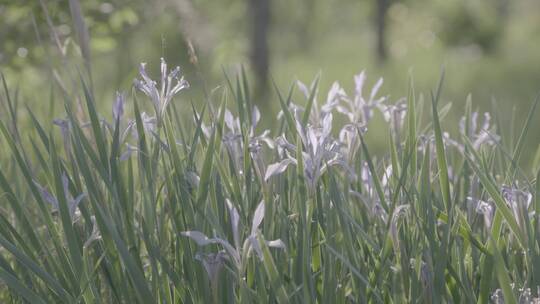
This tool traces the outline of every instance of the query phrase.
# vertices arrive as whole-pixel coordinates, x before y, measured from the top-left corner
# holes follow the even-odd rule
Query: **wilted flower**
[[[399,249],[398,225],[398,223],[399,219],[405,215],[408,210],[410,206],[411,205],[405,204],[404,205],[400,205],[395,208],[392,214],[390,225],[390,229],[391,237],[393,241],[394,245],[394,249],[396,252],[400,252]]]
[[[244,241],[242,247],[240,247],[239,215],[238,211],[229,200],[226,200],[229,211],[234,242],[232,246],[228,241],[218,237],[210,238],[203,233],[198,231],[189,231],[181,232],[182,235],[190,238],[196,242],[199,246],[205,246],[211,244],[219,244],[224,248],[229,257],[233,260],[235,265],[239,271],[243,271],[244,259],[249,256],[251,251],[254,250],[260,259],[263,260],[263,254],[258,239],[257,239],[259,227],[264,217],[265,207],[264,200],[259,204],[254,212],[250,234]],[[281,248],[284,249],[286,245],[279,239],[266,242],[267,247]]]
[[[89,237],[86,241],[83,246],[83,248],[88,248],[93,242],[101,239],[102,237],[100,233],[99,229],[97,225],[95,216],[91,216],[92,227],[92,231]]]
[[[519,290],[519,294],[518,303],[524,303],[522,304],[528,303],[526,304],[534,303],[533,300],[532,293],[530,288],[520,288]]]
[[[503,293],[501,289],[496,289],[491,296],[491,299],[493,303],[498,304],[504,304],[504,298]]]
[[[146,71],[146,63],[140,63],[139,73],[143,80],[135,79],[134,82],[135,87],[141,91],[151,99],[159,122],[163,116],[164,116],[168,105],[174,96],[181,91],[189,87],[189,83],[185,80],[183,76],[180,76],[180,66],[175,68],[167,75],[167,65],[164,59],[161,57],[161,73],[160,90],[156,86],[156,82],[149,77]]]
[[[540,297],[533,297],[531,289],[523,287],[515,291],[516,287],[514,283],[511,283],[512,291],[515,294],[517,294],[517,299],[519,304],[536,304],[540,303]],[[502,289],[497,289],[491,294],[491,299],[494,304],[502,304],[506,303],[504,299],[504,295]],[[540,287],[539,290],[540,292]]]
[[[476,212],[483,215],[484,221],[484,223],[487,229],[490,229],[491,227],[492,222],[494,213],[494,207],[492,203],[470,197],[467,197],[467,202],[472,205]]]
[[[512,211],[515,218],[520,227],[524,229],[524,219],[529,216],[528,211],[530,205],[532,201],[532,194],[529,192],[506,186],[503,186],[501,190],[503,198],[508,206]]]
[[[59,127],[61,131],[62,139],[63,137],[64,142],[67,142],[69,139],[69,134],[71,126],[70,125],[70,121],[66,119],[54,119],[53,122],[53,124]]]
[[[72,221],[72,222],[76,222],[80,218],[80,214],[77,209],[79,204],[86,195],[85,193],[80,193],[75,199],[71,194],[69,190],[69,182],[67,177],[64,172],[61,177],[65,199],[67,203],[69,215]],[[59,210],[59,203],[58,199],[51,194],[47,189],[36,182],[34,182],[42,196],[44,200],[48,202],[52,207],[52,212],[56,214]]]

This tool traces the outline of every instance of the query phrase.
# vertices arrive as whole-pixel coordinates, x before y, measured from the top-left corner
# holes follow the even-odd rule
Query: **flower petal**
[[[256,253],[260,260],[262,261],[264,257],[262,250],[262,249],[257,238],[256,233],[255,235],[251,235],[248,239],[251,245],[251,247]]]
[[[254,213],[253,220],[252,224],[251,235],[255,235],[257,230],[261,223],[264,218],[265,212],[265,203],[263,199],[257,207]]]
[[[204,233],[197,231],[183,231],[185,232],[181,232],[181,235],[188,237],[195,241],[199,246],[205,246],[214,243],[214,241],[213,240],[208,238]]]
[[[267,241],[266,244],[267,246],[273,248],[287,249],[286,248],[286,246],[284,242],[280,239],[275,239],[277,240]]]
[[[293,161],[288,158],[286,158],[281,161],[277,163],[272,164],[267,167],[265,175],[265,181],[268,181],[270,177],[283,173],[287,168]]]

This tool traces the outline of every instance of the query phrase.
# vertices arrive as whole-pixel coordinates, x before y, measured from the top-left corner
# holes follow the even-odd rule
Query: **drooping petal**
[[[260,121],[261,115],[259,110],[257,106],[254,106],[252,110],[252,118],[251,116],[252,122],[252,128],[255,128],[259,121]]]
[[[256,234],[249,236],[247,241],[250,243],[251,247],[256,253],[260,260],[262,261],[264,257],[261,247]]]
[[[254,213],[251,231],[251,235],[255,235],[259,226],[264,218],[265,212],[265,204],[264,200],[262,200],[257,207]]]
[[[234,260],[235,264],[239,265],[240,261],[240,256],[236,249],[232,246],[227,241],[220,238],[208,238],[204,233],[197,231],[185,231],[180,234],[187,237],[188,237],[195,241],[199,246],[205,246],[211,244],[220,244]]]
[[[277,240],[267,241],[266,244],[267,246],[273,248],[286,249],[286,246],[284,242],[280,239],[275,239]]]
[[[286,158],[281,161],[277,163],[272,164],[267,167],[264,179],[267,181],[273,176],[276,175],[283,173],[287,168],[293,162],[290,158]]]
[[[197,231],[183,231],[185,232],[181,232],[181,235],[188,237],[195,241],[199,246],[205,246],[210,244],[213,243],[212,239],[208,238],[204,233]]]
[[[53,122],[53,124],[59,127],[60,127],[60,129],[64,142],[67,142],[69,139],[70,123],[68,120],[64,119],[54,119]]]
[[[299,89],[307,99],[308,97],[309,99],[310,91],[304,83],[298,80],[297,83],[297,85]]]
[[[85,242],[83,246],[83,248],[87,248],[94,242],[101,239],[102,238],[98,227],[97,225],[95,216],[93,216],[91,217],[92,225],[92,230],[91,234],[87,240]]]
[[[271,139],[269,135],[270,133],[270,131],[268,130],[264,130],[262,134],[257,137],[256,139],[261,141],[265,143],[268,147],[268,148],[273,149],[275,148],[275,144],[274,140]]]
[[[225,111],[224,120],[226,125],[232,133],[233,132],[235,131],[235,121],[234,117],[231,112],[227,109]]]

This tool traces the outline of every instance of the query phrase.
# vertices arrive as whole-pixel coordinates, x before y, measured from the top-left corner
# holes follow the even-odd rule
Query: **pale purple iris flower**
[[[516,188],[502,185],[501,192],[502,196],[519,226],[523,229],[525,225],[524,221],[526,217],[531,217],[534,215],[534,211],[529,212],[529,208],[532,202],[532,193]],[[467,201],[476,211],[478,213],[483,215],[485,224],[488,229],[491,227],[492,222],[495,211],[495,207],[492,201],[484,201],[479,199],[475,199],[471,197],[467,197]]]
[[[344,103],[341,104],[336,107],[337,111],[345,115],[349,118],[349,122],[353,124],[360,124],[366,126],[374,114],[374,109],[378,108],[380,109],[387,97],[377,97],[378,92],[383,83],[383,79],[381,77],[373,87],[367,99],[363,95],[363,89],[365,84],[366,76],[364,70],[359,74],[354,76],[355,88],[355,93],[353,98],[346,96],[342,99]]]
[[[134,82],[135,87],[151,99],[153,104],[158,121],[160,121],[165,114],[167,107],[174,96],[183,90],[189,88],[189,84],[180,73],[180,67],[176,67],[168,73],[167,64],[163,58],[161,58],[161,71],[160,88],[158,89],[156,81],[152,80],[148,75],[146,71],[146,63],[140,63],[139,73],[142,79],[135,79]]]
[[[526,217],[531,217],[534,213],[534,211],[530,213],[528,211],[532,201],[533,196],[530,192],[519,189],[515,187],[511,187],[503,185],[501,191],[503,197],[507,205],[512,212],[519,226],[523,229],[526,227],[524,221]]]
[[[313,81],[309,89],[302,81],[297,81],[297,86],[304,97],[308,100],[313,91],[313,102],[308,120],[309,124],[315,127],[322,127],[323,119],[329,114],[338,106],[342,98],[346,96],[345,92],[338,82],[334,82],[328,93],[324,104],[320,108],[318,104],[318,90],[315,86],[315,81]],[[290,103],[289,107],[289,111],[298,115],[304,112],[305,108],[294,103]],[[283,111],[280,111],[277,116],[278,120],[283,117]],[[313,90],[317,90],[314,93]]]
[[[355,89],[352,98],[343,92],[340,96],[340,102],[335,107],[338,112],[346,116],[349,122],[342,127],[339,136],[340,140],[344,145],[344,152],[346,153],[349,163],[352,163],[360,146],[360,134],[367,132],[367,126],[374,114],[374,110],[377,109],[382,112],[385,117],[390,114],[391,107],[383,105],[388,97],[377,97],[378,92],[384,82],[381,77],[373,87],[368,98],[364,97],[364,89],[366,77],[365,70],[359,74],[354,76]]]
[[[345,169],[350,178],[354,179],[356,176],[353,171],[348,165],[340,150],[341,144],[332,138],[331,134],[332,122],[332,114],[328,113],[323,119],[321,123],[321,127],[315,127],[309,124],[305,129],[301,124],[298,115],[295,115],[297,133],[302,142],[302,146],[298,147],[288,142],[284,135],[281,136],[276,139],[280,154],[282,158],[279,162],[269,165],[265,174],[265,180],[269,180],[273,176],[283,173],[290,164],[298,164],[297,153],[297,149],[302,149],[301,153],[304,170],[304,174],[307,180],[308,187],[313,193],[319,179],[329,166],[337,166]]]
[[[483,217],[484,224],[486,228],[486,229],[490,229],[492,224],[495,209],[494,204],[490,201],[484,201],[479,199],[475,199],[472,197],[467,197],[467,201],[470,206],[474,209],[476,213],[481,214]]]
[[[491,126],[491,116],[488,112],[484,113],[484,118],[481,126],[478,125],[478,112],[472,112],[470,121],[467,127],[467,119],[464,117],[462,117],[459,123],[459,128],[461,134],[468,137],[472,141],[473,149],[479,149],[481,145],[485,144],[490,145],[494,145],[500,140],[500,136],[495,134],[495,126]]]
[[[309,123],[316,127],[322,127],[322,123],[325,117],[332,112],[334,108],[338,106],[342,99],[346,97],[346,94],[344,90],[339,84],[338,82],[334,82],[331,87],[327,94],[326,102],[319,108],[318,101],[318,91],[314,91],[313,103],[309,118]],[[297,81],[297,85],[299,89],[305,97],[307,99],[309,99],[311,92],[316,89],[314,88],[315,82],[312,83],[309,90],[303,82]],[[294,111],[298,112],[303,111],[303,108],[294,105]]]
[[[233,161],[235,168],[240,175],[243,175],[244,147],[241,126],[239,118],[234,116],[229,110],[225,110],[224,121],[228,130],[223,137],[223,141],[230,157]],[[251,113],[251,125],[247,133],[248,141],[248,148],[251,156],[254,161],[255,168],[257,173],[261,177],[265,167],[262,158],[261,151],[263,143],[272,150],[276,145],[269,135],[271,131],[265,130],[259,135],[255,134],[257,126],[260,120],[261,116],[259,109],[255,106],[254,106]]]

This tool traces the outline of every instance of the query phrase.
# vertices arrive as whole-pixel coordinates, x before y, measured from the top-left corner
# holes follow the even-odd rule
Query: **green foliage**
[[[134,92],[126,101],[120,93],[114,105],[112,122],[96,108],[95,92],[82,79],[80,96],[86,106],[82,114],[73,114],[73,101],[65,98],[65,120],[56,120],[52,130],[27,109],[31,119],[28,128],[22,126],[16,114],[24,111],[5,85],[5,104],[11,114],[0,121],[1,143],[5,150],[0,160],[0,281],[0,296],[4,301],[40,303],[203,303],[270,302],[287,303],[486,302],[490,297],[510,303],[536,297],[540,260],[538,219],[538,172],[516,166],[537,107],[535,102],[514,149],[508,152],[503,144],[508,138],[488,122],[483,124],[469,103],[456,140],[444,131],[444,119],[449,108],[438,110],[443,99],[442,80],[432,95],[432,117],[422,123],[421,102],[411,83],[407,99],[392,103],[386,98],[376,98],[377,88],[367,98],[360,89],[350,96],[337,84],[322,105],[318,103],[320,86],[315,82],[302,99],[295,98],[292,87],[286,95],[276,88],[282,116],[269,134],[257,127],[261,114],[250,102],[249,82],[242,71],[235,82],[231,80],[200,107],[193,105],[191,114],[178,112],[174,103],[165,104],[151,81],[135,85],[150,98]],[[380,112],[390,128],[386,153],[374,153],[365,137],[369,136],[372,114]],[[162,75],[171,75],[166,84],[170,86],[177,77],[162,66]],[[357,89],[364,86],[364,74],[355,77]],[[227,109],[227,104],[235,105],[237,117]],[[159,113],[147,114],[143,109],[158,109]]]

